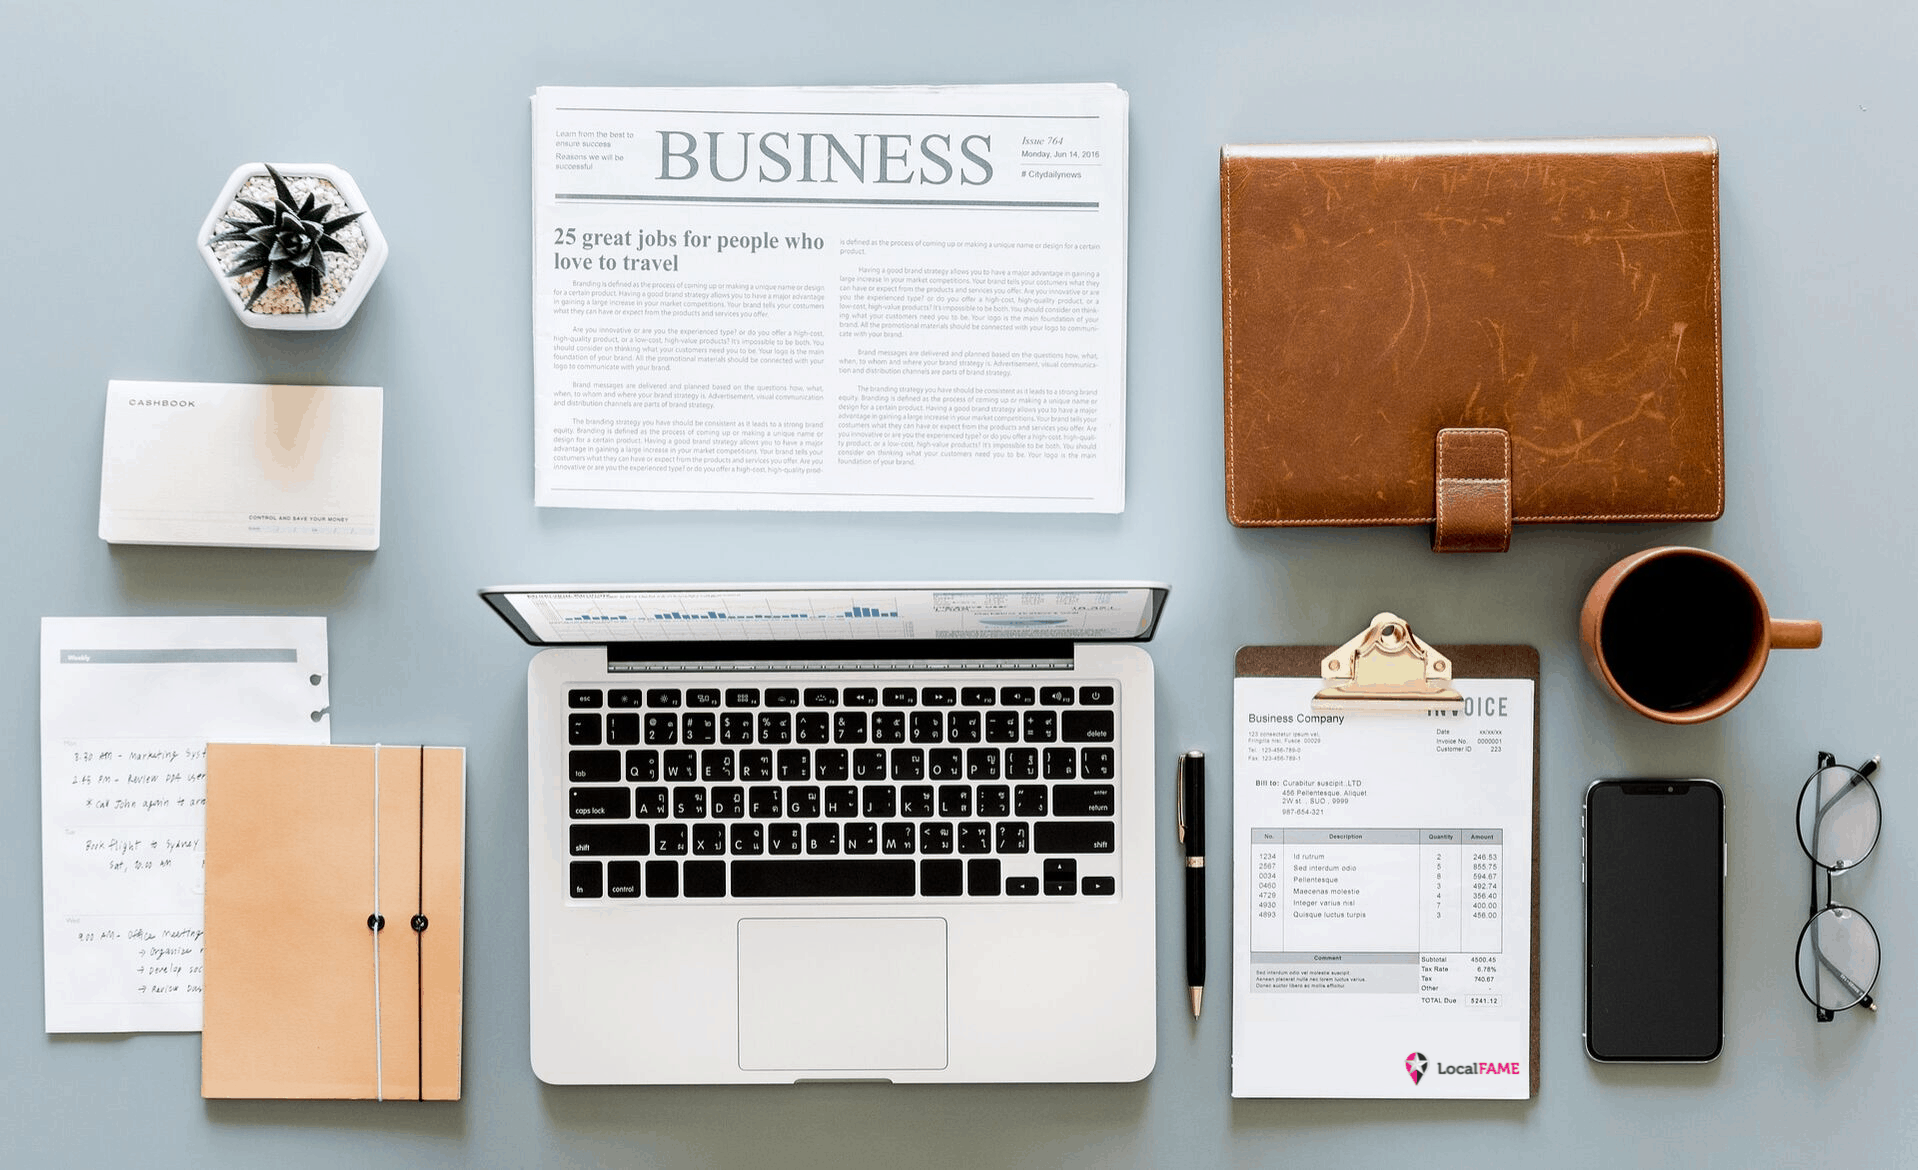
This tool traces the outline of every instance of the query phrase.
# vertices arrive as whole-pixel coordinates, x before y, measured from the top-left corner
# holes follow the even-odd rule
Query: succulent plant
[[[226,275],[230,278],[265,269],[245,304],[249,309],[271,285],[291,276],[301,296],[303,312],[310,312],[312,299],[319,294],[327,271],[326,252],[346,253],[348,249],[335,238],[335,233],[365,213],[355,212],[328,220],[333,204],[317,204],[316,196],[309,192],[303,204],[297,200],[281,175],[269,163],[266,167],[278,195],[273,206],[238,197],[233,200],[257,218],[252,222],[230,215],[222,218],[232,229],[213,238],[210,243],[243,242],[251,245],[239,253]]]

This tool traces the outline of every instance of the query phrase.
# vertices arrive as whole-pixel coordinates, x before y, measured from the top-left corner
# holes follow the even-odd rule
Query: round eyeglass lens
[[[1875,786],[1857,770],[1843,765],[1818,769],[1804,785],[1798,805],[1798,832],[1803,849],[1816,863],[1833,871],[1845,870],[1861,862],[1874,848],[1880,829],[1881,809]]]
[[[1866,918],[1857,911],[1845,906],[1832,906],[1810,919],[1800,935],[1797,959],[1799,982],[1804,995],[1818,1007],[1838,1011],[1853,1007],[1867,997],[1878,976],[1880,950],[1876,932]]]

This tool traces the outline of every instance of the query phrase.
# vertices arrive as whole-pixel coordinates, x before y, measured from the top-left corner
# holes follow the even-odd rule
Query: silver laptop
[[[1154,700],[1152,663],[1145,650],[1168,590],[1151,582],[939,585],[494,587],[481,595],[528,643],[546,648],[529,665],[529,834],[532,1068],[546,1083],[758,1083],[837,1080],[916,1082],[1125,1081],[1143,1078],[1155,1063]]]

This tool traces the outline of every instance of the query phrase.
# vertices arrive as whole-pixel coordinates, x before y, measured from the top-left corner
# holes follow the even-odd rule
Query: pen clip
[[[1186,839],[1185,794],[1184,775],[1187,759],[1184,754],[1176,759],[1175,789],[1176,805],[1175,812],[1178,842],[1184,844]]]

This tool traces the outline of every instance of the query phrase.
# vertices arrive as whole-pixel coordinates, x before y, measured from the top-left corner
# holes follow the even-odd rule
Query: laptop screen
[[[910,586],[628,587],[512,587],[481,590],[481,596],[529,642],[538,645],[597,644],[630,642],[885,641],[989,639],[1048,639],[1076,641],[1129,641],[1150,639],[1167,589],[1162,585],[1123,583]]]

